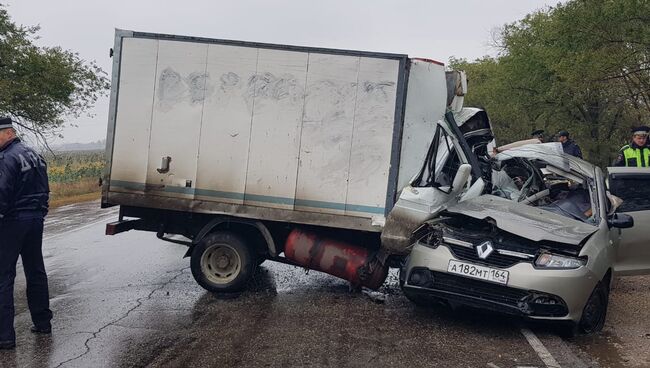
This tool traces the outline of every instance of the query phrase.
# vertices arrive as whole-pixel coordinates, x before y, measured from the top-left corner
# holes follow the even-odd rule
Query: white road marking
[[[528,329],[522,327],[521,331],[524,336],[543,362],[549,368],[562,368],[556,360],[534,333]]]
[[[43,241],[49,240],[63,236],[73,232],[79,231],[96,225],[103,222],[107,221],[109,218],[115,216],[116,212],[118,211],[114,211],[114,213],[108,213],[99,218],[95,221],[85,225],[77,227],[73,227],[73,228],[62,232],[58,234],[51,235],[43,238]]]

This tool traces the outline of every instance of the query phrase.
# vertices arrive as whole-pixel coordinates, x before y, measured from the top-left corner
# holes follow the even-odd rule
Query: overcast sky
[[[95,60],[110,76],[112,64],[107,51],[113,46],[114,28],[131,30],[249,41],[398,53],[404,53],[410,56],[432,58],[446,63],[451,56],[473,59],[486,55],[496,55],[496,50],[490,47],[492,31],[504,24],[515,21],[537,9],[556,5],[559,0],[394,0],[265,0],[187,0],[177,1],[155,0],[0,0],[16,23],[27,25],[41,25],[39,45],[58,45],[77,52],[86,60]],[[64,143],[77,142],[82,143],[104,139],[106,132],[108,99],[102,99],[97,104],[94,118],[81,118],[74,122],[79,126],[64,128]]]

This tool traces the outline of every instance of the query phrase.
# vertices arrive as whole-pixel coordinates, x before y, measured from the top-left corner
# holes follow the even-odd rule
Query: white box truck
[[[445,71],[444,64],[428,59],[410,58],[406,55],[244,42],[116,30],[106,154],[107,164],[102,187],[102,207],[120,205],[119,220],[106,226],[109,236],[131,229],[156,232],[159,238],[187,245],[193,275],[200,285],[213,292],[230,292],[244,288],[256,265],[268,259],[321,270],[350,280],[354,284],[377,288],[383,281],[391,255],[401,253],[382,246],[382,231],[401,190],[422,169],[436,126],[448,109],[460,110],[466,87],[462,73]],[[408,237],[411,230],[401,229],[402,237]]]

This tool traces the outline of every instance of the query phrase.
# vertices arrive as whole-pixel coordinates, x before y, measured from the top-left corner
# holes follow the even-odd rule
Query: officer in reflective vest
[[[14,327],[14,284],[17,260],[21,257],[27,285],[26,291],[29,308],[33,325],[31,330],[35,333],[50,334],[52,313],[49,307],[48,283],[42,253],[43,222],[48,210],[49,190],[46,163],[40,155],[22,143],[16,135],[11,118],[0,118],[0,349],[14,349],[16,339]]]
[[[631,143],[622,147],[616,160],[613,166],[644,167],[650,167],[650,147],[647,146],[648,135],[650,128],[646,126],[632,127],[632,133],[633,135]]]

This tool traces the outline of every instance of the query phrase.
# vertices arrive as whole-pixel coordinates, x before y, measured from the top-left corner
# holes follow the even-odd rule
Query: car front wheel
[[[593,290],[583,310],[582,316],[578,326],[581,332],[588,334],[601,331],[604,325],[608,306],[609,294],[609,288],[607,284],[602,281],[600,281]]]

